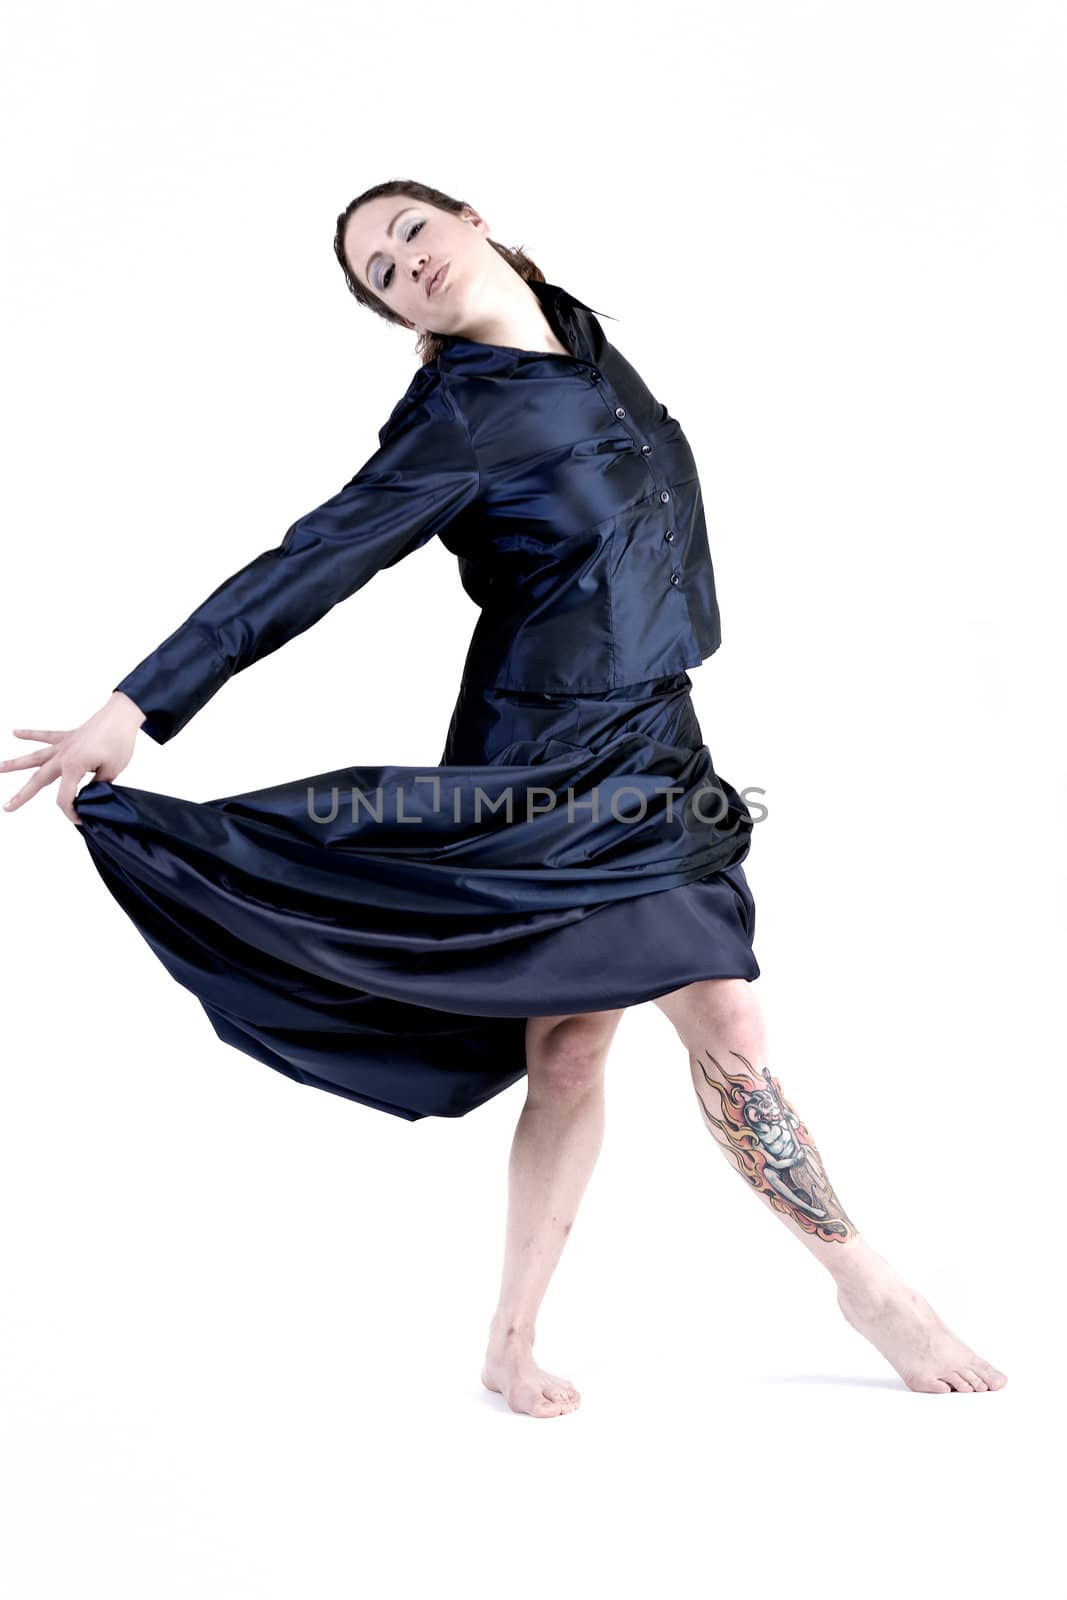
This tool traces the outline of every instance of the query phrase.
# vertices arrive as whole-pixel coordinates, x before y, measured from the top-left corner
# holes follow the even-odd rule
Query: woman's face
[[[489,225],[467,205],[459,215],[398,195],[386,195],[365,203],[349,218],[344,237],[345,252],[353,275],[414,329],[448,336],[461,332],[478,302],[479,290],[496,254],[488,243]]]

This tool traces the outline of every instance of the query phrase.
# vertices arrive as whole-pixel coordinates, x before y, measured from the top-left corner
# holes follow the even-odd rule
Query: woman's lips
[[[444,263],[442,266],[436,269],[427,286],[427,296],[432,297],[440,287],[444,280],[448,270],[448,263]]]

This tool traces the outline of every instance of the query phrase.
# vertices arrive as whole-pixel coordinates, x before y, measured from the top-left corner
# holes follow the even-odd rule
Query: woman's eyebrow
[[[409,210],[414,208],[407,206],[394,215],[386,230],[387,237],[391,237],[394,228],[398,220]],[[375,261],[381,253],[380,251],[375,251],[368,260],[365,269],[365,276],[369,281],[370,269]]]

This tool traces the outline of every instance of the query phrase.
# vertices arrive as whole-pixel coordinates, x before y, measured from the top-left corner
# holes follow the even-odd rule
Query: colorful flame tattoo
[[[815,1143],[766,1066],[759,1075],[748,1060],[735,1051],[729,1052],[745,1065],[746,1074],[731,1075],[707,1050],[705,1054],[723,1081],[710,1076],[702,1060],[699,1064],[704,1080],[719,1096],[722,1121],[712,1113],[702,1092],[696,1090],[706,1117],[721,1136],[720,1141],[747,1181],[768,1199],[773,1208],[791,1217],[806,1231],[828,1241],[850,1239],[857,1232],[831,1188]]]

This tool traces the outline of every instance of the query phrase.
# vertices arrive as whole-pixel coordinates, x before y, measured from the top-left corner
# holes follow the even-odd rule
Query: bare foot
[[[878,1268],[852,1281],[838,1283],[838,1303],[847,1321],[884,1355],[911,1391],[932,1393],[983,1392],[1004,1388],[1007,1376],[979,1356],[950,1331],[923,1297],[909,1287],[878,1257]]]
[[[486,1388],[502,1394],[511,1410],[537,1417],[557,1416],[577,1409],[581,1398],[573,1383],[542,1370],[534,1359],[531,1340],[513,1333],[498,1332],[493,1328],[481,1376]]]

